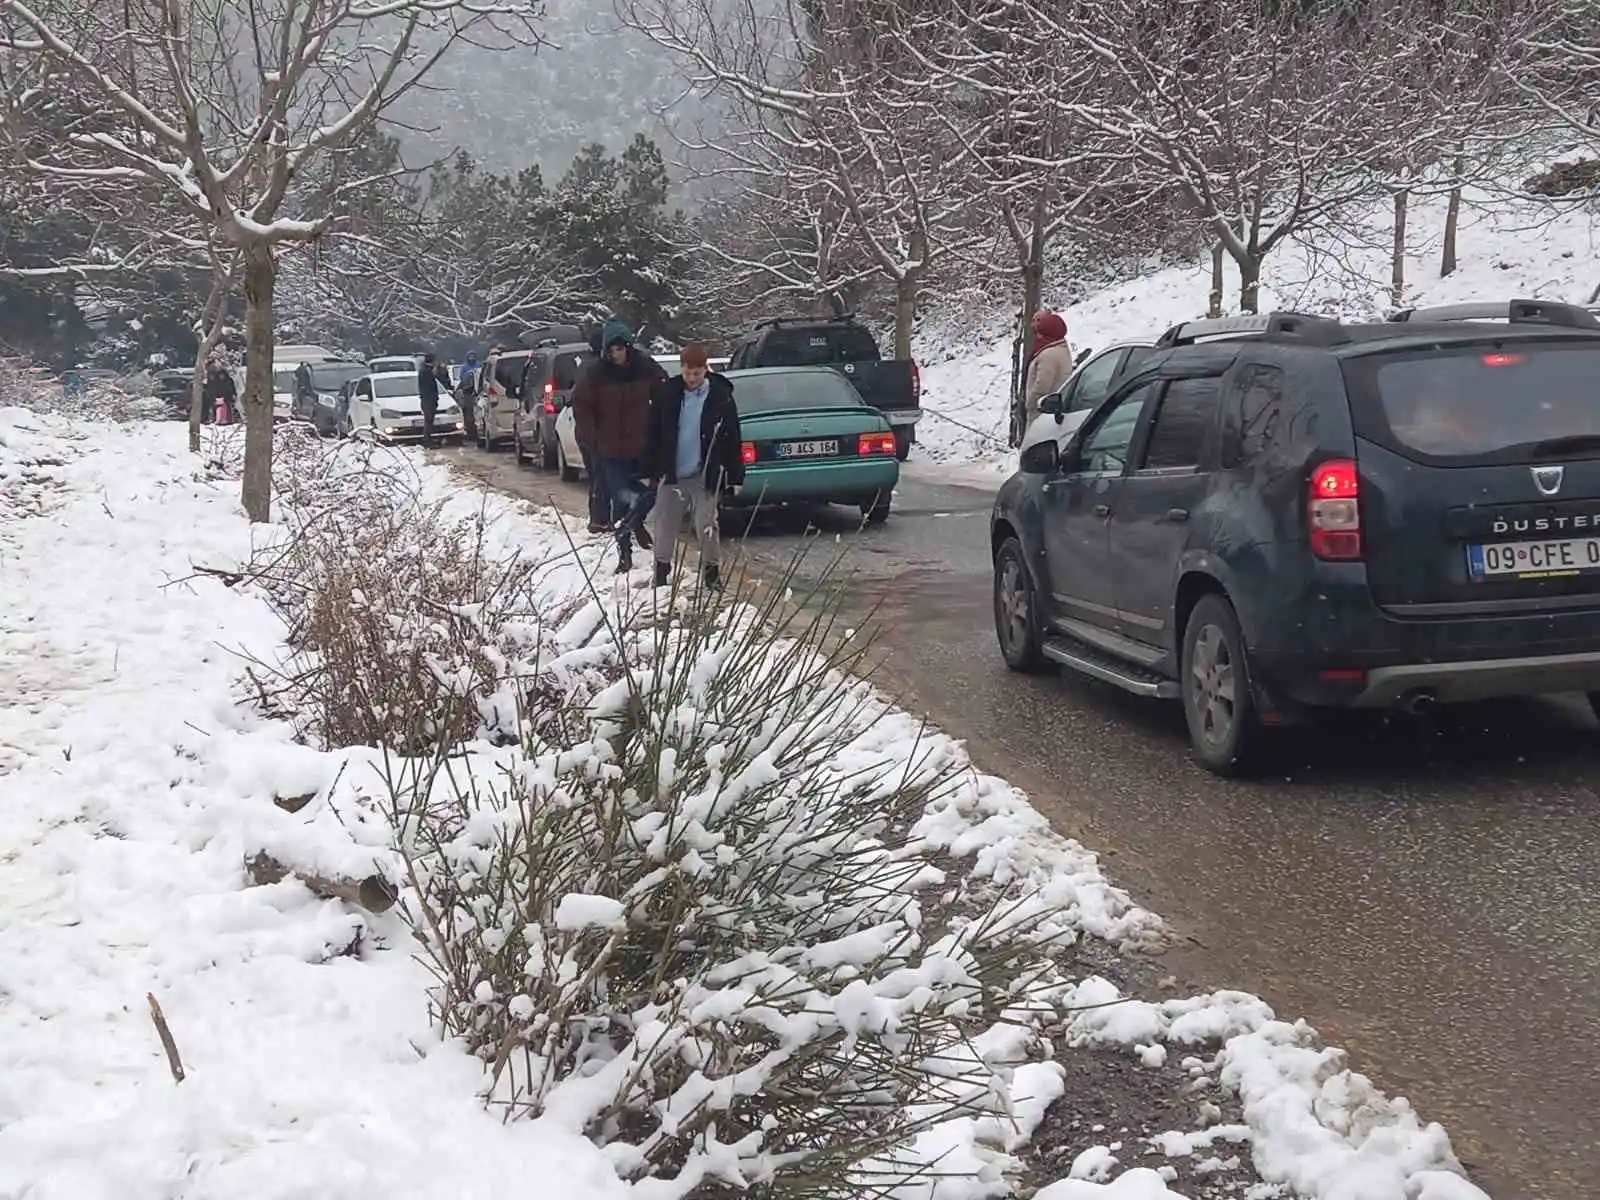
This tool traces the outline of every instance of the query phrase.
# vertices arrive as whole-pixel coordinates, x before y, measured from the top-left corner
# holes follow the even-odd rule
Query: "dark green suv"
[[[1514,695],[1580,691],[1600,703],[1600,321],[1581,306],[1514,300],[1493,310],[1499,322],[1412,311],[1382,323],[1354,324],[1294,313],[1194,322],[1171,329],[1062,446],[1052,439],[1032,446],[999,494],[992,516],[996,629],[1007,665],[1026,672],[1058,663],[1140,694],[1183,700],[1197,760],[1220,774],[1246,769],[1265,728],[1299,721],[1324,708],[1405,708]]]

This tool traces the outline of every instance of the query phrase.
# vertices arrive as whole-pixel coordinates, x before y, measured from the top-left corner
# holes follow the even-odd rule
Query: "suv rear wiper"
[[[1579,434],[1545,440],[1532,444],[1531,457],[1537,459],[1560,457],[1590,451],[1600,451],[1600,434]]]

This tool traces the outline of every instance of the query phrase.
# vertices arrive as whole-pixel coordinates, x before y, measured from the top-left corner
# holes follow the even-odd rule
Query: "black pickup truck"
[[[794,366],[830,366],[846,376],[867,404],[879,410],[894,428],[898,458],[907,459],[914,440],[915,426],[920,417],[920,372],[914,360],[883,360],[871,333],[849,315],[832,318],[773,318],[763,321],[736,342],[728,366],[729,370]]]

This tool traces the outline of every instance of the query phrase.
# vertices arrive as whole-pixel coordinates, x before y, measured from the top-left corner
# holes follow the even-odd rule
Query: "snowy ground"
[[[1437,276],[1446,204],[1443,198],[1413,199],[1409,221],[1408,305],[1534,297],[1586,302],[1600,281],[1600,233],[1590,212],[1469,194],[1461,219],[1458,270],[1447,279]],[[940,465],[939,476],[953,482],[993,485],[1010,473],[1013,456],[1005,448],[1012,331],[997,319],[980,335],[950,333],[936,314],[917,331],[926,416],[918,428],[918,460]],[[1370,320],[1389,311],[1390,226],[1388,210],[1380,208],[1340,229],[1289,242],[1266,260],[1260,309],[1281,308]],[[1174,324],[1204,315],[1210,286],[1210,263],[1153,270],[1095,293],[1064,309],[1073,350],[1094,349],[1129,339],[1152,339]],[[1237,305],[1237,273],[1229,263],[1225,307]]]
[[[502,1197],[527,1191],[580,1200],[631,1194],[591,1142],[548,1118],[504,1125],[479,1105],[480,1065],[429,1029],[424,1002],[428,979],[398,922],[318,898],[296,881],[248,887],[243,862],[261,848],[322,863],[378,866],[388,853],[371,830],[341,825],[319,801],[293,813],[275,800],[326,795],[361,753],[327,754],[294,743],[286,726],[258,716],[238,684],[245,662],[278,655],[285,632],[263,599],[193,569],[247,560],[256,536],[234,502],[235,485],[207,480],[174,424],[77,425],[17,409],[0,409],[0,1062],[0,1197],[35,1200],[202,1198]],[[1456,1175],[1445,1132],[1382,1096],[1302,1025],[1279,1022],[1258,998],[1232,992],[1163,1001],[1123,998],[1106,978],[1084,974],[1059,999],[1074,1015],[1058,1033],[1056,1060],[1017,1062],[1010,1087],[1011,1121],[950,1121],[918,1139],[922,1157],[949,1153],[989,1176],[905,1187],[902,1200],[976,1200],[1005,1193],[992,1167],[1025,1147],[1069,1073],[1106,1051],[1154,1072],[1173,1059],[1227,1092],[1238,1120],[1198,1111],[1191,1125],[1132,1143],[1090,1137],[1044,1200],[1166,1200],[1173,1161],[1244,1156],[1262,1181],[1240,1195],[1349,1200],[1463,1200],[1484,1195]],[[1161,924],[1101,876],[1093,854],[1054,835],[1016,789],[973,772],[963,800],[927,817],[958,861],[1052,899],[1066,919],[1113,944],[1152,935]],[[550,518],[493,498],[474,498],[531,554],[560,557],[565,540]],[[889,713],[864,736],[880,755],[926,753],[930,738],[908,714]],[[176,1084],[152,1023],[147,995],[162,1006],[188,1074]],[[583,589],[591,552],[580,549],[550,586]],[[973,1050],[1004,1062],[1012,1040],[996,1031]],[[434,491],[451,488],[449,475],[408,456]],[[935,737],[940,753],[961,756],[959,744]]]

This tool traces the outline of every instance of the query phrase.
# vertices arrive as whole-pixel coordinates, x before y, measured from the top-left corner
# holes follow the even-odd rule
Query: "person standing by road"
[[[742,436],[732,383],[724,375],[709,373],[707,349],[701,344],[688,344],[681,349],[681,374],[663,383],[651,411],[645,455],[645,471],[657,489],[654,586],[665,586],[670,580],[674,543],[686,515],[691,521],[701,561],[703,586],[717,591],[721,587],[718,506],[723,492],[743,482]]]
[[[424,446],[430,448],[436,445],[434,431],[439,403],[441,387],[447,394],[450,388],[448,373],[434,353],[427,353],[418,371],[418,390],[423,418]]]
[[[206,413],[215,425],[233,424],[237,408],[237,387],[231,373],[218,361],[214,359],[207,362],[203,394]]]
[[[643,524],[655,497],[640,483],[641,465],[649,429],[652,395],[665,376],[658,364],[635,346],[633,331],[619,320],[605,324],[601,337],[603,353],[579,378],[572,397],[575,429],[582,449],[587,434],[590,448],[585,451],[592,482],[598,473],[603,505],[615,532],[618,550],[618,574],[632,569],[632,543],[636,537],[641,547],[649,550],[652,541]],[[591,502],[591,531],[595,527],[593,498]]]
[[[1022,429],[1024,434],[1038,416],[1040,402],[1045,396],[1058,391],[1070,376],[1074,367],[1073,355],[1067,340],[1067,324],[1059,313],[1042,310],[1033,317],[1034,345],[1026,376],[1024,393],[1025,409]]]

